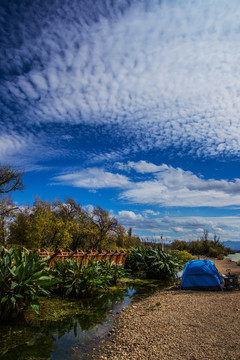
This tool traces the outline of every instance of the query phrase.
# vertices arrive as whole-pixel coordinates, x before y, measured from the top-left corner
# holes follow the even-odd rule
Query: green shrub
[[[217,259],[219,260],[223,260],[224,258],[224,254],[218,254]]]
[[[29,307],[32,307],[39,314],[39,304],[38,300],[43,296],[49,296],[50,294],[49,289],[53,286],[54,280],[50,275],[50,271],[48,267],[45,263],[45,259],[41,259],[38,253],[17,249],[15,250],[11,249],[8,251],[0,246],[0,321],[4,319],[14,318]]]
[[[133,271],[141,271],[145,272],[147,278],[156,279],[164,279],[172,276],[182,269],[183,265],[182,261],[180,260],[174,252],[165,251],[160,248],[147,248],[140,247],[132,249],[132,250],[127,260],[126,267]]]
[[[184,266],[185,264],[185,263],[194,259],[194,257],[187,251],[182,251],[174,250],[173,253],[176,254],[177,257]]]
[[[185,250],[193,255],[200,255],[209,257],[213,257],[217,258],[219,254],[223,254],[226,256],[230,253],[232,253],[232,250],[230,248],[226,247],[221,243],[220,242],[216,235],[213,240],[209,240],[208,237],[208,232],[204,231],[204,233],[200,240],[192,241],[188,243],[184,241],[176,240],[173,242],[171,246],[172,250],[178,250],[180,251]]]
[[[213,258],[217,258],[219,254],[218,249],[216,248],[210,247],[207,253],[207,256]]]
[[[105,260],[97,261],[89,260],[86,265],[82,265],[75,260],[68,259],[63,261],[54,261],[53,273],[55,277],[59,279],[57,286],[55,288],[55,292],[63,297],[67,296],[78,297],[88,296],[92,293],[98,288],[103,288],[107,286],[115,284],[117,280],[125,275],[125,272],[122,265],[115,265]]]

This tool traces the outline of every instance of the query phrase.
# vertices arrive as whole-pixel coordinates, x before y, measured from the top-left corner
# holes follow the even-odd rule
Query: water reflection
[[[128,306],[131,301],[137,301],[159,289],[167,286],[167,284],[156,281],[138,281],[128,283],[125,288],[115,289],[110,292],[102,294],[91,299],[75,300],[71,300],[49,299],[43,302],[41,308],[41,316],[37,316],[33,312],[29,312],[25,318],[11,324],[5,324],[0,326],[0,350],[1,358],[8,360],[12,359],[27,360],[52,359],[56,360],[63,359],[67,360],[80,359],[88,359],[93,347],[96,347],[100,340],[106,338],[109,332],[113,328],[114,315],[122,310],[122,308]]]

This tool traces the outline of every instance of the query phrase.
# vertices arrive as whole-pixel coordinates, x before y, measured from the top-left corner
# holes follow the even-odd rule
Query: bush
[[[43,296],[49,296],[50,292],[49,290],[53,285],[55,280],[50,275],[50,271],[48,267],[45,263],[45,259],[41,259],[38,253],[34,253],[31,251],[21,250],[19,249],[15,250],[11,249],[8,251],[1,246],[0,248],[0,321],[4,319],[14,318],[29,307],[32,307],[39,314],[39,304],[38,300]]]
[[[193,255],[200,255],[204,256],[217,258],[218,256],[222,254],[226,256],[227,255],[233,251],[229,248],[225,248],[224,245],[219,242],[219,239],[215,240],[208,240],[207,238],[207,234],[205,234],[205,238],[202,237],[200,240],[192,241],[189,243],[182,241],[176,240],[172,243],[171,248],[174,250],[178,250],[180,251],[185,250]]]
[[[160,248],[147,248],[140,247],[132,249],[132,250],[127,260],[126,265],[130,270],[135,271],[141,271],[145,272],[147,278],[152,279],[165,279],[172,276],[182,269],[183,265],[182,261],[180,260],[174,252],[169,252],[165,251]]]
[[[207,257],[208,256],[212,258],[217,258],[219,254],[218,249],[216,248],[210,247],[207,253]]]
[[[184,266],[185,264],[185,263],[194,259],[194,257],[190,253],[186,251],[182,251],[174,250],[173,252],[175,253],[177,257]]]
[[[103,288],[107,286],[115,284],[117,280],[125,275],[125,272],[122,265],[114,265],[113,263],[109,263],[107,260],[103,260],[99,261],[89,260],[86,265],[81,264],[74,260],[67,259],[63,261],[53,261],[54,265],[53,272],[54,276],[59,279],[57,286],[55,288],[55,292],[63,297],[68,296],[76,297],[80,297],[87,296],[94,292],[98,288]]]

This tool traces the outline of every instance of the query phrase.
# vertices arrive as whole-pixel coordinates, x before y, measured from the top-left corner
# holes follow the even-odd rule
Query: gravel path
[[[103,343],[99,351],[94,357],[95,359],[128,360],[143,360],[147,359],[156,360],[224,360],[240,360],[240,290],[218,292],[202,291],[182,291],[169,289],[160,292],[136,304],[130,305],[117,317],[115,335],[111,341]],[[221,274],[226,272],[226,268],[231,268],[233,273],[240,272],[240,267],[228,260],[215,261],[216,266]]]

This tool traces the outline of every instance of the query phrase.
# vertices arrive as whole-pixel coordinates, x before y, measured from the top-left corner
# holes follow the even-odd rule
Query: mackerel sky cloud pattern
[[[204,0],[200,1],[134,0],[74,0],[68,1],[54,0],[14,1],[1,0],[0,8],[0,162],[24,167],[31,189],[26,197],[32,198],[39,187],[39,181],[47,197],[62,191],[62,196],[78,190],[79,201],[97,203],[130,218],[133,224],[141,219],[151,229],[152,223],[146,223],[145,213],[150,218],[163,209],[172,216],[178,216],[169,208],[212,208],[211,217],[216,218],[216,208],[233,207],[234,213],[218,213],[218,216],[239,216],[237,209],[240,204],[240,174],[238,168],[240,149],[240,0]],[[184,227],[179,220],[172,228],[184,234]],[[38,179],[34,170],[45,170]],[[196,216],[205,216],[197,209]],[[197,229],[205,227],[200,224]]]
[[[4,50],[1,57],[3,75],[1,85],[1,107],[3,111],[3,117],[12,123],[24,121],[26,125],[52,122],[74,124],[116,124],[121,128],[127,129],[129,136],[134,133],[136,140],[141,142],[144,149],[172,146],[184,148],[198,156],[235,155],[239,153],[240,130],[239,125],[240,89],[239,82],[240,64],[239,37],[239,19],[240,11],[238,1],[232,1],[230,7],[228,1],[188,1],[158,2],[118,1],[112,7],[108,1],[88,2],[71,1],[63,2],[55,0],[50,4],[46,1],[36,1],[29,5],[24,0],[21,4],[1,6],[1,28]]]

